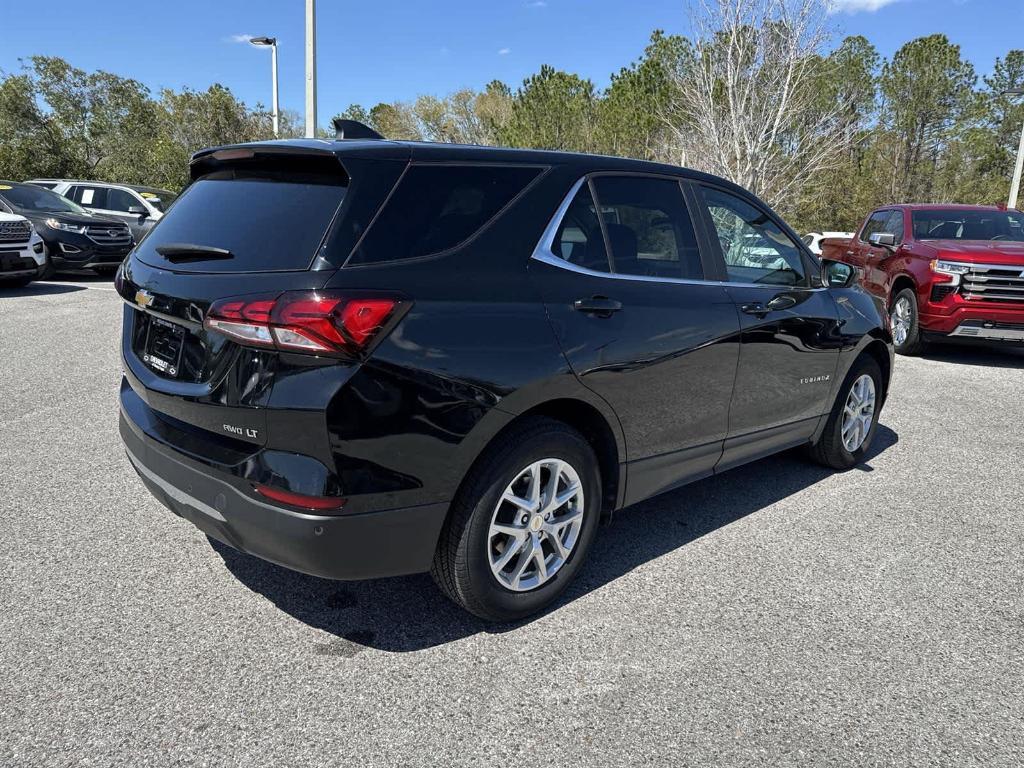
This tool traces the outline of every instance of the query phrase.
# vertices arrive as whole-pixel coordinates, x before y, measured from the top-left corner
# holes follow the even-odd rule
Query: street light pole
[[[278,81],[278,57],[277,42],[276,38],[262,36],[249,39],[250,43],[256,46],[263,47],[270,46],[272,53],[272,117],[273,133],[275,138],[279,137],[279,104]]]
[[[1012,179],[1007,207],[1011,210],[1016,208],[1021,181],[1022,173],[1024,169],[1024,125],[1022,125],[1021,135],[1016,158],[1015,167]],[[1017,88],[1004,91],[1002,95],[1024,95],[1024,88]]]
[[[315,0],[306,0],[305,77],[305,138],[315,138],[317,125],[316,82],[316,37]]]

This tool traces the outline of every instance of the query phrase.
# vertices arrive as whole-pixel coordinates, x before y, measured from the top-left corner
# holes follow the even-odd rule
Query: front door
[[[722,453],[739,350],[739,323],[733,302],[722,285],[705,281],[706,271],[678,180],[664,177],[601,175],[581,184],[560,220],[551,226],[529,269],[542,295],[553,327],[571,367],[583,383],[606,400],[618,415],[627,442],[627,505],[687,481],[711,474]]]
[[[694,196],[703,202],[712,249],[719,249],[724,263],[727,291],[738,312],[742,328],[742,343],[721,469],[807,441],[831,405],[829,397],[839,357],[838,310],[828,290],[810,285],[810,259],[805,259],[800,248],[767,211],[749,199],[715,187],[699,185]]]

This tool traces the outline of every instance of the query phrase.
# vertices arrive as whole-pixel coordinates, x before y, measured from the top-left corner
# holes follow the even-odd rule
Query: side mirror
[[[891,248],[895,246],[895,236],[893,233],[883,232],[878,232],[871,234],[868,238],[868,242],[872,245],[879,247]]]
[[[822,281],[828,287],[849,287],[856,281],[857,271],[853,266],[840,262],[826,259],[822,261]]]
[[[128,209],[128,213],[140,216],[140,217],[145,218],[148,216],[148,209],[142,206],[130,206]]]

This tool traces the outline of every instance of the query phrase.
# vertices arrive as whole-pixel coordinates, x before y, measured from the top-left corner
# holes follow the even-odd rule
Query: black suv
[[[29,218],[44,242],[46,258],[40,277],[44,279],[53,275],[55,271],[67,269],[77,270],[84,269],[110,274],[118,267],[135,243],[128,226],[119,221],[94,215],[65,197],[32,184],[2,181],[0,185],[0,209]]]
[[[659,493],[797,445],[839,470],[856,464],[869,448],[887,391],[893,356],[886,314],[854,282],[850,266],[818,263],[791,230],[758,199],[730,182],[684,169],[612,157],[376,140],[292,141],[208,149],[193,156],[190,186],[125,263],[115,282],[124,301],[120,430],[132,465],[161,502],[214,539],[289,568],[329,578],[358,579],[431,571],[447,596],[482,618],[509,620],[537,611],[561,593],[584,562],[601,517]]]

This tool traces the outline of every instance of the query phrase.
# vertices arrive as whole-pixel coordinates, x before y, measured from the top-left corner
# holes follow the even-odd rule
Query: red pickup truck
[[[942,338],[1024,343],[1024,213],[991,206],[917,204],[887,206],[871,212],[852,239],[823,239],[821,258],[844,262],[860,269],[863,288],[883,299],[889,309],[896,352],[903,354],[920,354],[928,341]]]

